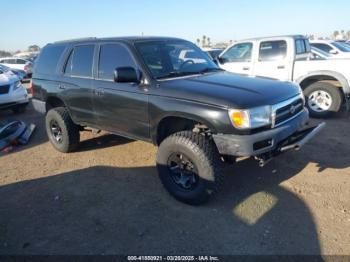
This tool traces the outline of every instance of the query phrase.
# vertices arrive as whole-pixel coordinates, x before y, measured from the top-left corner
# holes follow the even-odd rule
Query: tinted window
[[[17,59],[16,62],[16,64],[26,64],[26,61],[22,59]]]
[[[331,52],[329,51],[333,49],[333,48],[326,44],[318,43],[312,43],[311,45],[328,53]]]
[[[151,41],[139,42],[135,44],[137,49],[153,77],[160,79],[170,77],[177,77],[187,75],[196,74],[205,70],[218,70],[216,64],[210,59],[208,55],[192,43],[180,40],[164,40],[160,41]],[[191,52],[191,58],[185,58],[185,53]]]
[[[270,41],[262,42],[260,43],[259,54],[259,61],[273,61],[283,59],[286,57],[287,47],[286,41],[280,40],[278,41]]]
[[[91,77],[92,75],[93,58],[94,54],[94,45],[82,45],[74,48],[70,55],[68,60],[66,64],[65,73],[74,76],[87,77]]]
[[[247,62],[251,60],[252,52],[252,43],[239,43],[241,44],[237,44],[232,47],[221,56],[226,62]]]
[[[11,64],[15,64],[15,59],[6,59],[2,62],[4,63]]]
[[[35,71],[39,73],[46,74],[53,74],[55,71],[60,57],[65,49],[65,45],[54,45],[50,46],[44,47],[40,54],[38,58],[38,60],[35,65],[36,65]]]
[[[114,76],[114,70],[118,67],[132,67],[136,68],[135,63],[126,47],[120,44],[106,44],[101,46],[99,63],[98,76],[99,78],[104,79],[113,80]]]
[[[189,52],[185,52],[185,57],[183,58],[197,58],[196,53],[192,51],[187,51]]]
[[[306,48],[304,42],[304,40],[299,39],[295,41],[296,53],[297,54],[307,53],[306,52]]]
[[[350,47],[343,43],[339,42],[333,42],[332,44],[337,48],[343,52],[350,52]]]

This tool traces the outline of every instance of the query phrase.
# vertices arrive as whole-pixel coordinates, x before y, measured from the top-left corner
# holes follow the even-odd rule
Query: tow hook
[[[263,167],[270,162],[273,158],[272,156],[268,155],[260,155],[262,156],[257,156],[253,157],[256,158],[254,159],[258,161],[259,167]]]

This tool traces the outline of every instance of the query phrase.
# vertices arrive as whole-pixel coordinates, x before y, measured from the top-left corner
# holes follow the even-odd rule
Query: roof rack
[[[97,37],[83,37],[85,38],[80,38],[70,39],[58,41],[53,42],[54,44],[59,43],[73,42],[78,41],[93,40],[97,39]]]

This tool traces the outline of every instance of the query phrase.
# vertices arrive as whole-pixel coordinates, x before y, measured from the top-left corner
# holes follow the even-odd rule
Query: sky
[[[271,0],[257,0],[253,1],[235,0],[115,0],[53,0],[18,0],[14,1],[0,0],[1,18],[3,22],[0,37],[0,50],[14,51],[27,49],[29,45],[36,44],[42,46],[53,41],[91,36],[100,37],[137,35],[172,36],[183,38],[194,42],[204,35],[209,36],[213,42],[235,40],[252,37],[288,34],[315,34],[319,36],[330,36],[334,30],[350,30],[350,1],[342,0],[308,0],[287,0],[283,1]]]

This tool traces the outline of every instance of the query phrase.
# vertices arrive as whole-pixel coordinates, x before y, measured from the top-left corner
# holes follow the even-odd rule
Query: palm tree
[[[205,47],[206,43],[206,37],[207,36],[203,35],[202,40],[202,47]]]
[[[200,46],[200,43],[201,41],[198,37],[197,39],[196,42],[197,40],[197,45]]]
[[[333,37],[336,38],[337,38],[338,34],[339,36],[339,31],[335,30],[333,33]]]
[[[211,41],[210,37],[207,37],[207,42],[209,48],[211,45]]]

